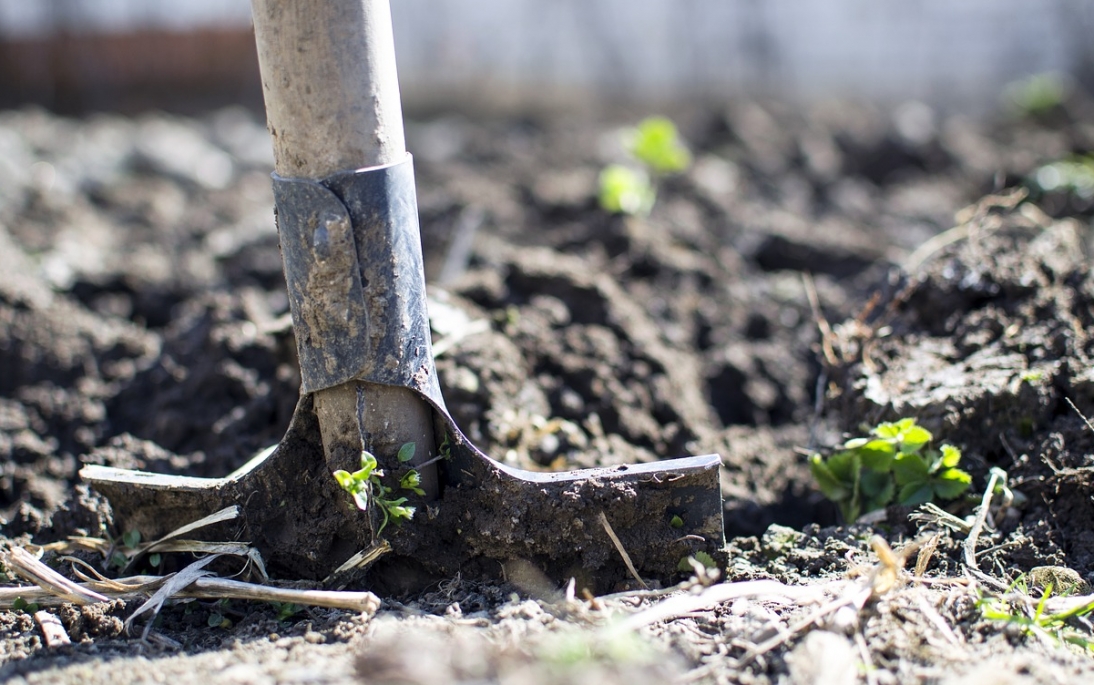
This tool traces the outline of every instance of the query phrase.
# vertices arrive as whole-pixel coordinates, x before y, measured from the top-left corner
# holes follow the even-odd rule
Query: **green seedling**
[[[1044,372],[1040,370],[1029,369],[1022,372],[1019,377],[1021,381],[1032,385],[1041,381],[1044,380],[1045,376]]]
[[[1020,117],[1034,117],[1045,114],[1062,105],[1070,94],[1071,85],[1065,77],[1055,73],[1042,73],[1008,84],[1005,90],[1005,96],[1011,109]]]
[[[663,117],[649,117],[635,127],[624,132],[624,143],[634,165],[612,164],[602,170],[599,179],[599,204],[604,211],[634,215],[645,215],[649,213],[656,199],[655,179],[687,169],[691,162],[691,155],[672,121]]]
[[[961,457],[960,449],[944,443],[938,451],[927,447],[933,435],[909,417],[893,423],[881,423],[871,431],[871,436],[846,441],[843,448],[826,459],[819,454],[810,455],[810,465],[814,478],[822,492],[838,505],[846,521],[855,521],[863,514],[884,508],[894,500],[906,506],[956,498],[967,490],[971,483],[971,476],[957,467]]]
[[[219,599],[215,604],[215,609],[211,612],[207,618],[207,625],[212,628],[220,628],[227,629],[232,627],[233,623],[225,614],[230,605],[230,599]]]
[[[394,497],[394,489],[382,483],[384,473],[378,466],[377,458],[367,450],[363,450],[361,456],[360,469],[351,473],[344,470],[336,470],[333,475],[340,487],[352,496],[355,504],[362,511],[370,512],[370,503],[374,502],[382,517],[382,522],[376,534],[380,534],[390,521],[409,521],[415,513],[415,507],[406,505],[407,497]],[[420,487],[420,475],[413,469],[405,473],[400,479],[400,489],[408,490],[423,496],[424,492]],[[396,455],[400,463],[405,463],[413,458],[415,451],[414,443],[405,443]]]
[[[39,604],[35,602],[28,602],[24,597],[17,597],[12,603],[12,608],[14,611],[32,614],[39,610]]]
[[[640,162],[654,173],[661,175],[683,172],[691,164],[691,154],[681,139],[673,122],[665,117],[649,117],[640,122],[636,128],[624,134],[629,152]]]
[[[677,570],[684,572],[692,572],[693,568],[691,562],[693,560],[708,569],[716,569],[717,565],[714,559],[709,553],[703,551],[699,551],[688,557],[684,557],[678,562]]]
[[[300,605],[289,602],[280,602],[274,601],[270,603],[277,609],[277,620],[281,622],[287,621],[297,614],[301,612],[302,608]]]
[[[599,201],[601,208],[609,212],[633,215],[647,215],[655,202],[656,194],[648,175],[644,171],[617,164],[613,164],[602,170],[599,179]]]
[[[1031,602],[1024,576],[1013,583],[1008,594],[1001,597],[981,597],[978,604],[983,616],[988,620],[999,621],[1018,626],[1026,635],[1035,635],[1059,643],[1074,645],[1089,651],[1094,651],[1094,636],[1074,627],[1073,623],[1094,613],[1094,602],[1079,604],[1067,610],[1054,613],[1046,610],[1046,605],[1053,592],[1052,583],[1047,584],[1035,606]]]
[[[1035,196],[1046,193],[1059,192],[1075,196],[1082,200],[1088,201],[1094,198],[1094,155],[1077,155],[1041,166],[1026,180],[1026,184],[1033,192]]]
[[[135,550],[141,542],[141,536],[140,531],[133,529],[125,532],[116,543],[121,545],[124,549]],[[130,560],[129,556],[122,550],[115,549],[110,558],[110,565],[120,570],[125,568],[129,564]]]

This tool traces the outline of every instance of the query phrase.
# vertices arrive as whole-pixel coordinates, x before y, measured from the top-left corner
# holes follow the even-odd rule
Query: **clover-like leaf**
[[[885,440],[878,439],[870,441],[856,449],[860,456],[863,467],[877,471],[888,472],[892,465],[896,450],[892,443]]]
[[[853,484],[862,465],[860,456],[856,450],[846,450],[834,453],[825,463],[835,477],[842,482],[848,484]]]
[[[890,499],[893,493],[893,480],[890,473],[866,470],[861,473],[859,488],[861,493],[865,496],[872,498]]]
[[[901,431],[899,438],[901,451],[907,453],[918,451],[932,439],[932,434],[926,428],[913,424]]]
[[[938,464],[943,468],[953,468],[957,466],[960,461],[962,455],[960,449],[952,445],[944,444],[940,447],[941,453],[941,457]]]
[[[649,117],[640,122],[636,128],[628,133],[628,149],[634,157],[658,174],[675,173],[685,170],[691,163],[691,154],[683,143],[673,122],[665,117]]]
[[[907,484],[902,487],[898,498],[900,503],[905,506],[914,506],[928,502],[933,499],[934,489],[930,483],[922,481]]]
[[[831,500],[838,502],[850,496],[854,483],[846,483],[835,475],[819,454],[812,454],[810,458],[810,466],[811,472],[822,493]]]
[[[902,486],[918,482],[926,482],[929,477],[929,468],[927,463],[920,454],[913,453],[902,453],[893,460],[893,473],[897,484]]]
[[[897,423],[887,422],[881,422],[870,432],[879,438],[884,439],[897,439],[901,432],[901,428]]]
[[[647,175],[642,171],[616,164],[604,168],[599,177],[599,192],[598,199],[601,208],[609,212],[633,215],[645,215],[649,213],[656,199],[656,193]]]
[[[943,471],[937,475],[933,481],[933,488],[938,497],[945,499],[954,499],[967,491],[971,484],[971,475],[961,469],[951,468]]]

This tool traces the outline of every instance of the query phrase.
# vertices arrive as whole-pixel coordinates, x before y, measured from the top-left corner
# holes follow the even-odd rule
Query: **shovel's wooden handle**
[[[273,139],[276,173],[287,178],[322,178],[336,172],[395,163],[405,158],[406,152],[389,4],[387,0],[324,0],[315,3],[296,0],[252,0],[255,34],[269,130]]]
[[[295,0],[252,0],[253,19],[269,130],[272,137],[277,175],[288,178],[322,179],[337,172],[396,163],[407,158],[388,0],[324,0],[318,3]],[[353,382],[317,392],[315,400],[327,462],[331,469],[357,470],[362,446],[381,456],[395,454],[401,445],[411,441],[417,445],[412,465],[430,460],[436,452],[431,408],[409,389],[358,382]],[[429,496],[437,494],[436,468],[422,472],[422,485]],[[370,437],[370,444],[361,446],[357,421],[359,407],[363,416],[361,426]]]

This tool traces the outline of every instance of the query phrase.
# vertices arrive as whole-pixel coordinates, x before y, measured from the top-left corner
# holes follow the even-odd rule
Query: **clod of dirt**
[[[878,304],[871,314],[837,327],[834,343],[841,360],[834,369],[834,399],[842,417],[872,423],[913,415],[939,438],[966,448],[966,456],[980,473],[991,465],[1001,466],[1029,503],[1001,523],[1005,532],[1019,535],[1011,544],[1011,563],[1023,556],[1027,564],[1053,555],[1053,548],[1063,549],[1065,564],[1094,579],[1094,540],[1085,523],[1094,515],[1089,474],[1094,432],[1081,416],[1094,413],[1094,345],[1090,333],[1094,320],[1094,282],[1081,229],[1074,220],[1052,220],[1016,195],[985,198],[954,231],[957,241],[933,254],[888,301]],[[1048,538],[1020,534],[1020,528],[1032,533],[1047,520],[1052,522]],[[1024,556],[1022,548],[1039,550]]]

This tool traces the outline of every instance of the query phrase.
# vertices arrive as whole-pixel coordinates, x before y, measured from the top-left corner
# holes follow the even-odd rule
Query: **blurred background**
[[[678,99],[705,100],[760,96],[782,99],[851,98],[887,105],[916,100],[950,111],[979,112],[996,108],[1007,85],[1027,75],[1051,72],[1088,86],[1094,78],[1094,5],[1090,0],[906,0],[898,3],[869,0],[393,0],[392,7],[401,80],[407,108],[467,105],[471,103],[523,107],[586,102],[596,97],[658,105]],[[151,108],[185,111],[236,103],[258,108],[261,98],[247,0],[0,0],[0,107],[34,103],[65,114],[96,110],[136,111]]]

